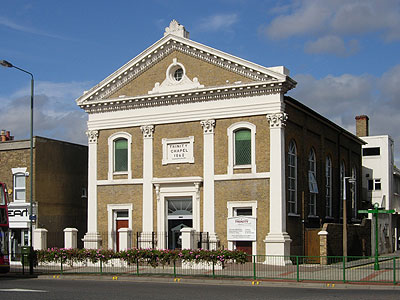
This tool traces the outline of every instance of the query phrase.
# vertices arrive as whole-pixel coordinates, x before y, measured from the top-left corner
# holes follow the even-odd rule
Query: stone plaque
[[[166,139],[162,139],[163,147],[163,155],[162,164],[164,165],[168,164],[181,163],[194,163],[193,148],[194,136],[184,138]]]

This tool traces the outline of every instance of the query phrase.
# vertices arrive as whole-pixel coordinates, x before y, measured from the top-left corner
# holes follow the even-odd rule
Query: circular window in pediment
[[[172,64],[167,68],[166,75],[168,80],[173,84],[179,84],[183,82],[185,76],[186,70],[185,72],[185,67],[175,59],[174,59]]]
[[[183,77],[183,73],[184,73],[182,68],[179,68],[175,70],[173,76],[176,81],[181,81]]]

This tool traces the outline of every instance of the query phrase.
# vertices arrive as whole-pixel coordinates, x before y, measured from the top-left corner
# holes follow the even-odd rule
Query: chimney
[[[4,142],[6,141],[13,140],[14,138],[14,137],[10,135],[10,131],[2,130],[1,129],[0,136],[0,142]]]
[[[0,141],[2,142],[6,141],[6,135],[5,130],[1,130],[0,137]]]
[[[356,134],[358,137],[362,137],[369,136],[369,117],[366,115],[355,116],[356,122]]]

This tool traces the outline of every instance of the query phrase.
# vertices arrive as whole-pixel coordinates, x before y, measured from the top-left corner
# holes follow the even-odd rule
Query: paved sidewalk
[[[17,273],[9,273],[7,274],[0,274],[0,281],[5,280],[14,280],[30,278],[33,280],[49,279],[56,280],[80,280],[103,281],[113,281],[115,280],[127,282],[152,282],[178,284],[192,284],[215,285],[249,286],[260,287],[275,287],[298,288],[329,289],[358,289],[363,290],[367,289],[374,290],[400,290],[400,284],[395,285],[391,284],[370,283],[366,283],[316,282],[311,282],[307,281],[303,282],[297,282],[281,280],[264,280],[238,279],[219,279],[205,278],[179,277],[175,278],[156,276],[145,276],[113,275],[79,275],[75,274],[53,275],[24,275]]]

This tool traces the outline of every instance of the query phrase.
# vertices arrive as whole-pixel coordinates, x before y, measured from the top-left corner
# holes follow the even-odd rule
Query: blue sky
[[[4,59],[35,74],[35,134],[80,143],[86,143],[85,129],[87,116],[76,105],[74,100],[86,90],[96,84],[163,36],[164,29],[172,19],[177,19],[190,33],[190,39],[268,67],[282,65],[287,67],[299,85],[288,94],[354,133],[356,115],[367,114],[370,118],[370,134],[389,134],[395,139],[397,156],[399,160],[400,134],[398,127],[400,111],[400,0],[303,0],[282,1],[260,0],[169,1],[161,0],[135,1],[98,1],[3,0],[0,12],[0,59]],[[0,68],[0,128],[10,130],[17,140],[29,136],[29,76],[14,69]]]

